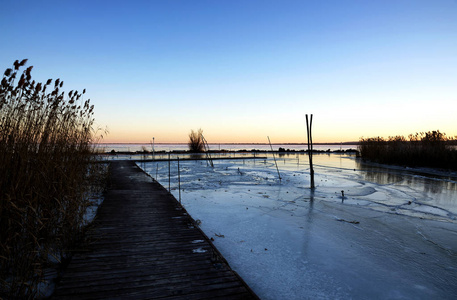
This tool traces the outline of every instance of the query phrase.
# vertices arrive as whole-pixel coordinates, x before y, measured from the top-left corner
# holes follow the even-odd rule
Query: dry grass
[[[193,130],[192,129],[189,135],[189,141],[188,143],[189,151],[193,153],[199,153],[203,152],[204,148],[203,139],[203,134],[202,136],[203,131],[204,130],[200,129],[196,132]]]
[[[381,137],[369,138],[360,138],[359,150],[362,158],[380,163],[419,167],[430,167],[457,170],[457,151],[451,148],[456,139],[446,137],[446,135],[438,130],[421,133],[411,134],[406,138],[402,136],[389,137],[387,140]]]
[[[25,65],[27,60],[14,62],[14,67],[5,71],[0,88],[0,298],[29,298],[34,296],[37,284],[42,278],[43,270],[50,258],[65,259],[82,232],[84,221],[83,217],[90,203],[88,195],[91,193],[93,178],[98,173],[98,168],[92,162],[94,158],[92,154],[95,134],[92,128],[93,122],[93,108],[88,100],[83,102],[83,92],[71,91],[67,94],[62,91],[63,81],[50,79],[44,84],[33,81],[31,77],[32,66],[19,74],[19,69]]]

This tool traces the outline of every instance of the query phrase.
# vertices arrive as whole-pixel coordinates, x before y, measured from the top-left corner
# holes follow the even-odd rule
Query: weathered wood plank
[[[234,271],[230,269],[225,260],[199,228],[194,225],[194,221],[172,196],[158,183],[154,182],[131,161],[111,162],[110,171],[110,187],[98,212],[96,221],[88,232],[88,241],[72,259],[57,287],[53,298],[58,299],[238,299],[257,299],[257,297]]]

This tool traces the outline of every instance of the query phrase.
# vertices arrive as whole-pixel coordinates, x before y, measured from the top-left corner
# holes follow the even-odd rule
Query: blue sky
[[[416,1],[152,1],[14,1],[3,1],[0,13],[0,28],[3,36],[0,51],[0,67],[6,69],[17,59],[27,58],[34,67],[32,77],[39,81],[62,78],[65,91],[85,89],[95,108],[96,126],[110,130],[105,142],[149,142],[154,135],[156,142],[186,142],[189,130],[202,128],[208,142],[266,142],[268,134],[273,142],[304,142],[306,137],[305,114],[314,114],[313,133],[315,142],[357,141],[360,137],[398,135],[439,129],[451,136],[457,135],[457,0]]]

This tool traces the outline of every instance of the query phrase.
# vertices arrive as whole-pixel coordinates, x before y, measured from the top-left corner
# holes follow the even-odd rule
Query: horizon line
[[[269,143],[265,143],[237,142],[219,142],[221,143],[214,142],[210,142],[207,144],[226,145],[269,145]],[[313,145],[341,145],[339,144],[354,145],[359,144],[359,141],[351,141],[347,142],[313,142]],[[97,144],[152,144],[151,142],[101,142]],[[153,144],[159,145],[173,145],[171,144],[187,145],[189,142],[156,142]],[[270,144],[275,145],[307,145],[306,141],[297,143],[291,142],[280,143],[276,142]]]

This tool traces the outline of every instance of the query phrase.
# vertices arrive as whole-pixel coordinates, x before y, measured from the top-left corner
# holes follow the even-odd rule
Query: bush
[[[194,153],[198,153],[203,152],[204,148],[203,136],[202,132],[203,133],[202,129],[200,129],[196,132],[192,130],[191,131],[189,135],[189,141],[188,143],[189,151]]]
[[[93,145],[95,135],[92,129],[93,121],[93,105],[81,99],[84,92],[71,91],[67,94],[61,91],[63,81],[49,79],[45,84],[36,82],[31,79],[31,65],[17,78],[19,70],[28,60],[15,61],[13,68],[5,70],[0,87],[0,298],[33,297],[49,258],[64,259],[83,231],[84,215],[90,202],[88,197],[91,191],[93,178],[97,173],[97,167],[93,163]]]

